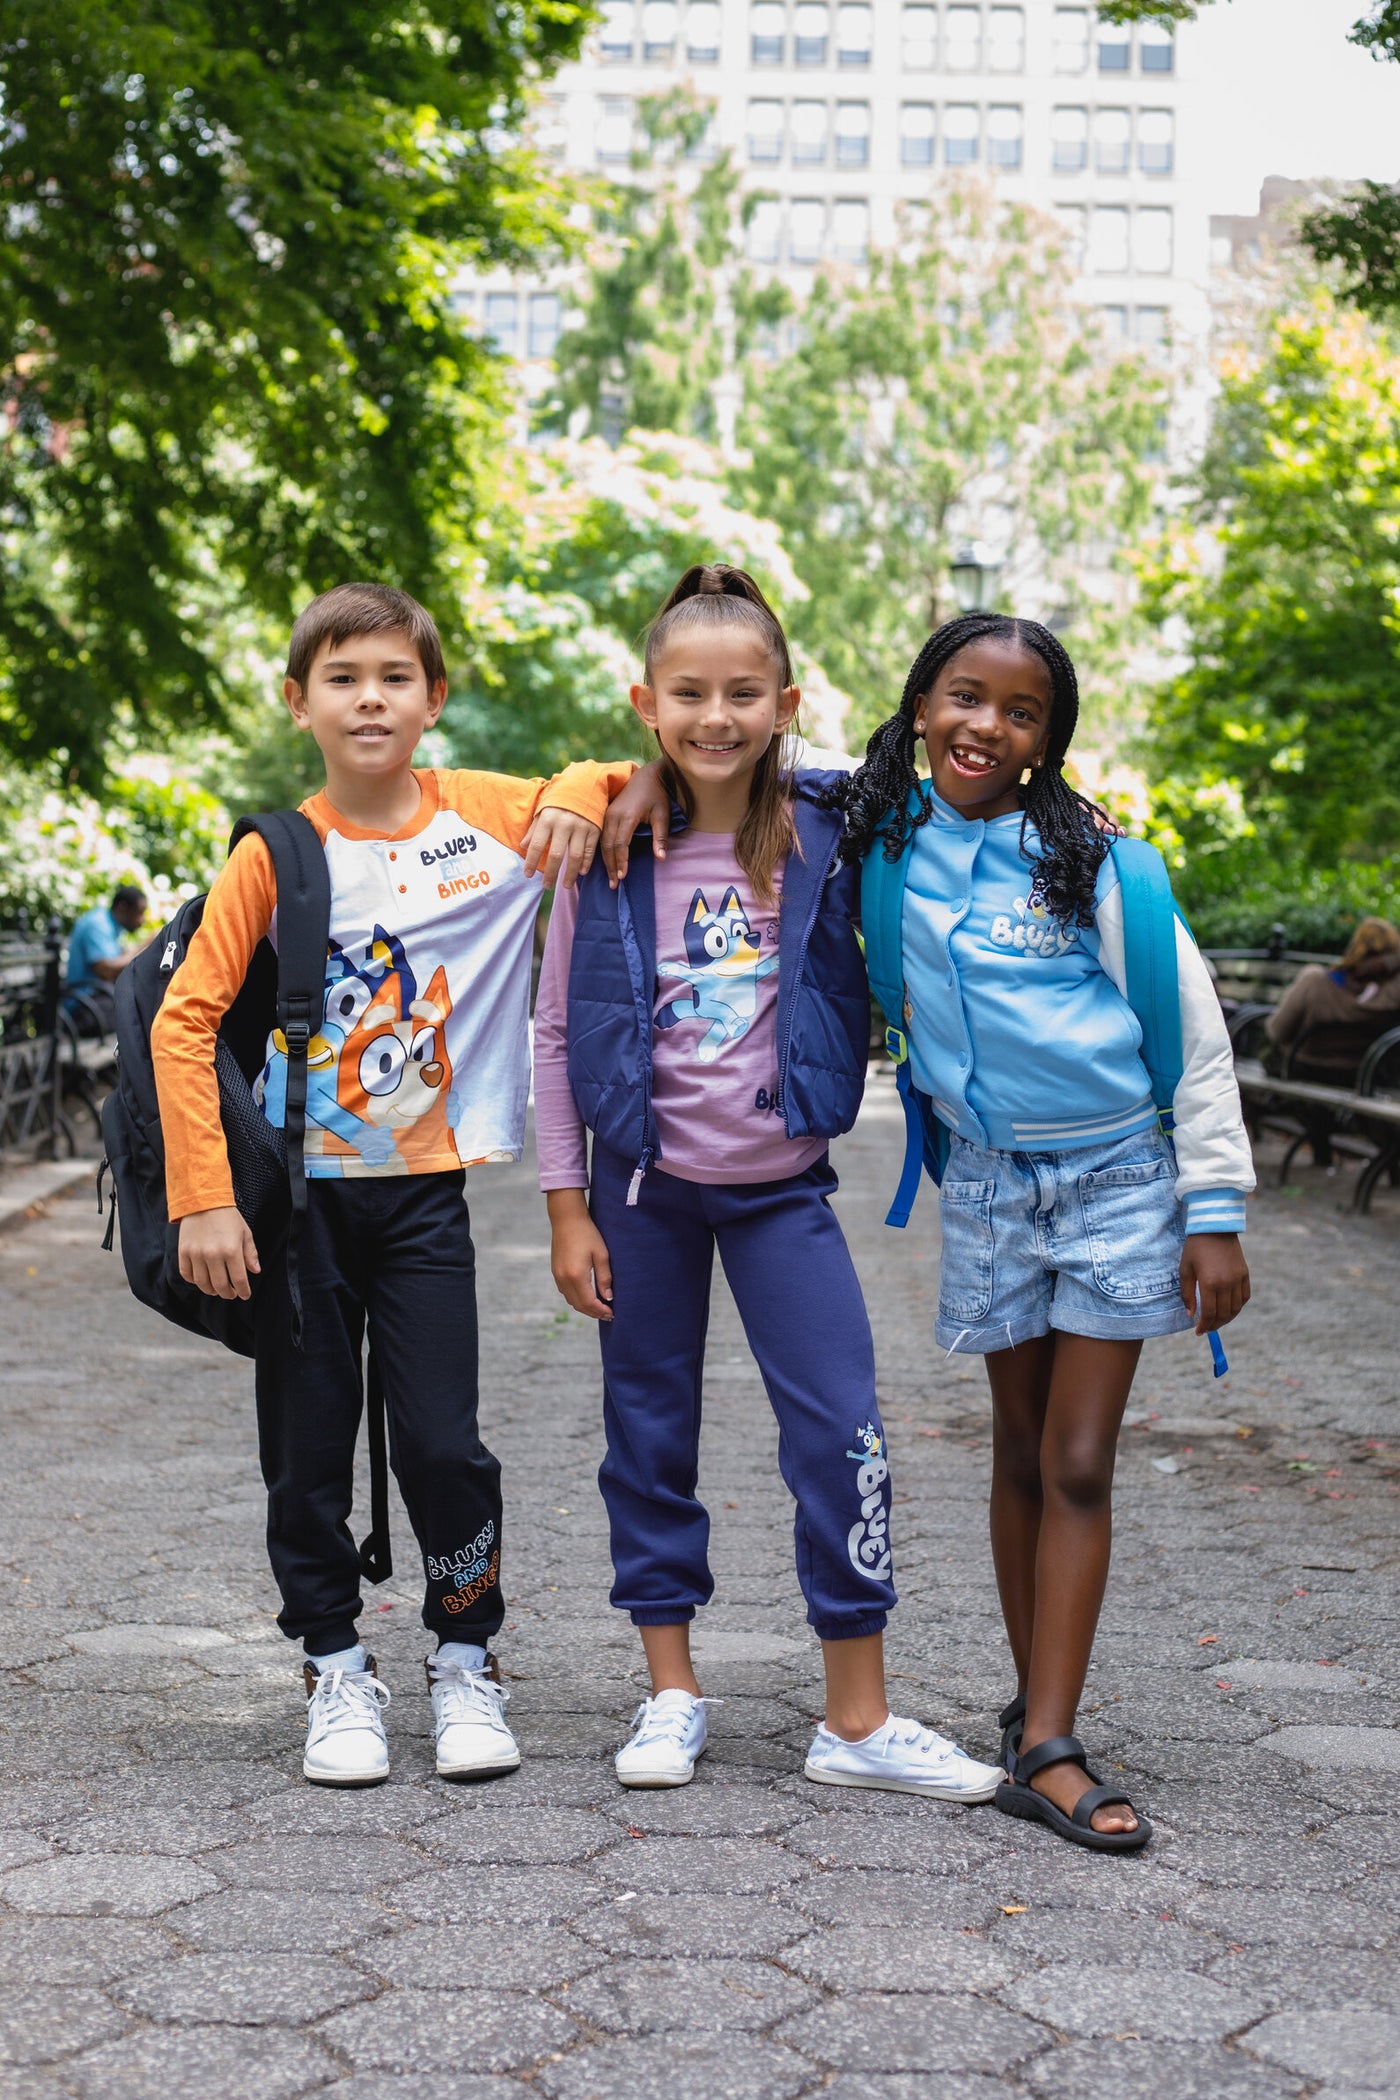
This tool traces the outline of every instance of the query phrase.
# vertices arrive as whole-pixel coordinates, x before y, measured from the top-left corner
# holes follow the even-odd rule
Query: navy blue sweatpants
[[[873,1343],[860,1285],[829,1199],[838,1182],[827,1160],[786,1180],[735,1185],[691,1183],[654,1168],[643,1179],[635,1207],[625,1204],[633,1163],[594,1142],[590,1209],[610,1252],[614,1319],[601,1325],[607,1452],[598,1477],[608,1513],[615,1578],[611,1600],[639,1625],[682,1624],[713,1594],[707,1556],[709,1517],[696,1496],[703,1363],[714,1251],[718,1251],[779,1425],[778,1463],[796,1502],[796,1565],[811,1625],[822,1640],[879,1633],[896,1598],[891,1576],[888,1464],[875,1394]]]

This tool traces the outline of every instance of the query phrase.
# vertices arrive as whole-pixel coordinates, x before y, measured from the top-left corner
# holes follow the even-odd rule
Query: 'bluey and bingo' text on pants
[[[822,1640],[879,1633],[896,1598],[891,1575],[888,1462],[875,1395],[873,1343],[860,1285],[830,1199],[837,1178],[826,1159],[788,1180],[743,1184],[699,1184],[653,1169],[643,1178],[635,1206],[625,1203],[633,1165],[595,1141],[590,1209],[610,1252],[614,1319],[601,1325],[607,1452],[598,1476],[609,1517],[614,1575],[612,1601],[639,1625],[682,1624],[710,1598],[714,1586],[707,1560],[709,1517],[697,1497],[702,1372],[716,1246],[779,1424],[779,1469],[796,1501],[795,1562],[811,1625]]]

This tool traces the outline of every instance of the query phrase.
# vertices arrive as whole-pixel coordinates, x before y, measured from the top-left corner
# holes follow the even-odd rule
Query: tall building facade
[[[859,267],[872,249],[896,244],[903,207],[917,206],[945,176],[981,172],[1011,197],[1057,213],[1068,233],[1081,300],[1098,308],[1108,337],[1152,346],[1201,342],[1207,329],[1210,233],[1207,191],[1189,125],[1191,28],[1103,25],[1090,6],[1035,0],[609,0],[582,58],[556,76],[543,117],[544,139],[569,167],[629,174],[639,99],[683,86],[714,109],[700,154],[728,149],[747,186],[763,194],[747,229],[750,260],[787,281],[800,300],[824,265]],[[550,356],[567,306],[567,282],[528,284],[502,276],[481,276],[460,288],[460,304],[503,349],[528,362]]]

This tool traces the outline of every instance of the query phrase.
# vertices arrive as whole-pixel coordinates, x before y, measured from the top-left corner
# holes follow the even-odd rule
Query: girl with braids
[[[982,613],[949,622],[931,637],[911,669],[900,710],[871,737],[864,765],[838,790],[847,812],[846,854],[901,864],[904,883],[897,924],[904,985],[903,1027],[916,1099],[948,1135],[941,1191],[940,1346],[986,1357],[993,1406],[992,1550],[1019,1691],[1000,1719],[1009,1774],[996,1805],[1090,1849],[1128,1851],[1146,1844],[1152,1828],[1119,1788],[1099,1784],[1073,1731],[1108,1571],[1110,1494],[1119,1426],[1144,1340],[1194,1326],[1201,1334],[1233,1319],[1250,1294],[1238,1236],[1254,1179],[1224,1023],[1206,969],[1184,925],[1175,927],[1184,1071],[1174,1097],[1174,1146],[1159,1126],[1136,1017],[1127,1002],[1123,902],[1102,814],[1070,788],[1062,769],[1079,710],[1075,670],[1057,638],[1035,622]]]
[[[554,1279],[570,1305],[600,1322],[607,1452],[600,1471],[615,1573],[612,1600],[638,1627],[652,1683],[615,1765],[624,1787],[683,1786],[706,1744],[705,1706],[690,1654],[690,1621],[711,1596],[707,1515],[696,1496],[701,1383],[713,1257],[717,1248],[779,1422],[778,1465],[796,1500],[796,1568],[826,1667],[826,1711],[805,1766],[821,1783],[900,1790],[956,1801],[989,1801],[1002,1774],[918,1723],[891,1716],[885,1696],[882,1629],[895,1598],[889,1537],[889,1461],[875,1393],[872,1337],[859,1286],[831,1201],[828,1141],[854,1123],[864,1084],[870,1010],[854,928],[855,872],[840,860],[841,816],[818,800],[835,776],[789,770],[783,744],[800,702],[785,636],[757,586],[744,572],[716,563],[687,570],[652,624],[633,706],[658,743],[670,843],[639,837],[626,878],[611,887],[603,866],[554,905],[536,1010],[536,1128],[552,1227]],[[654,773],[633,804],[648,814]]]

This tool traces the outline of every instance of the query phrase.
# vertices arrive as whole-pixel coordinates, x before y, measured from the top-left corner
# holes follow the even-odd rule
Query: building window
[[[991,166],[1009,170],[1019,169],[1022,163],[1023,115],[1020,105],[990,105],[987,115],[987,162]]]
[[[826,225],[826,204],[820,199],[796,199],[790,206],[789,229],[789,258],[793,264],[812,264],[820,261],[824,252]]]
[[[1087,207],[1077,203],[1066,203],[1055,206],[1055,211],[1064,232],[1067,261],[1076,274],[1082,271],[1085,263],[1087,239]]]
[[[455,289],[449,294],[448,307],[453,317],[465,326],[470,327],[477,319],[477,297],[473,291],[465,289]]]
[[[902,17],[901,63],[905,70],[931,70],[936,62],[937,16],[934,7],[923,5],[904,6]]]
[[[1124,305],[1111,304],[1102,306],[1098,310],[1104,335],[1109,341],[1118,342],[1126,340],[1128,335],[1128,308]]]
[[[868,163],[871,124],[869,104],[864,102],[841,102],[837,104],[835,130],[835,159],[838,166],[863,166]]]
[[[627,98],[605,97],[600,102],[595,135],[596,155],[600,162],[619,162],[629,159],[632,145],[632,104]]]
[[[990,11],[988,26],[988,67],[992,72],[1020,73],[1024,66],[1024,35],[1025,17],[1024,8],[1017,6],[993,6]]]
[[[862,0],[862,4],[840,4],[837,11],[837,60],[841,67],[861,67],[870,65],[873,45],[873,9]]]
[[[644,0],[642,18],[643,56],[648,61],[666,60],[672,56],[675,43],[678,9],[675,0]]]
[[[981,56],[981,13],[978,7],[954,5],[946,8],[944,57],[946,68],[951,71],[974,71],[979,68]]]
[[[779,0],[755,0],[751,13],[751,54],[754,65],[781,64],[784,58],[785,36],[785,10]]]
[[[1130,162],[1131,133],[1129,111],[1124,108],[1100,108],[1095,111],[1093,124],[1095,168],[1099,174],[1121,174],[1127,172]]]
[[[599,50],[601,59],[608,63],[630,62],[633,50],[634,16],[633,0],[605,0],[599,32]]]
[[[562,313],[560,297],[552,293],[531,294],[528,304],[528,355],[532,358],[547,358],[552,356],[562,330]]]
[[[707,112],[703,130],[686,149],[686,159],[695,163],[710,163],[718,157],[718,140],[715,108],[712,104]]]
[[[1136,271],[1147,274],[1167,274],[1172,268],[1173,233],[1172,214],[1170,207],[1143,207],[1135,215],[1133,229],[1133,266]]]
[[[686,17],[687,43],[687,56],[692,63],[717,63],[720,55],[720,30],[721,12],[719,0],[691,0]]]
[[[1059,7],[1055,10],[1053,32],[1054,38],[1053,53],[1054,71],[1063,74],[1079,74],[1087,71],[1090,45],[1088,9],[1081,7]]]
[[[1174,69],[1174,39],[1171,24],[1157,22],[1140,23],[1138,34],[1139,62],[1142,73],[1171,73]]]
[[[1168,309],[1160,306],[1138,306],[1134,315],[1134,335],[1137,342],[1151,349],[1162,349],[1166,346],[1168,329]]]
[[[829,35],[829,7],[825,4],[816,4],[816,0],[800,0],[794,12],[794,54],[796,63],[801,66],[823,65],[827,62]]]
[[[748,158],[751,163],[774,163],[780,161],[782,154],[784,119],[783,103],[776,100],[750,100],[748,107]]]
[[[864,262],[867,256],[869,239],[869,204],[863,200],[836,201],[833,210],[833,252],[838,259],[850,262]]]
[[[975,105],[950,103],[945,106],[943,124],[945,165],[954,166],[965,165],[975,162],[978,156],[979,124],[979,111]]]
[[[1174,112],[1163,109],[1143,109],[1138,114],[1138,163],[1142,172],[1151,175],[1171,174],[1174,166]]]
[[[517,348],[518,324],[518,297],[512,293],[488,293],[485,298],[485,322],[484,331],[487,339],[502,355],[515,356]]]
[[[1100,23],[1098,29],[1098,69],[1100,73],[1113,73],[1128,72],[1130,65],[1130,32],[1127,26],[1109,23]]]
[[[814,100],[799,100],[792,103],[790,115],[791,158],[794,165],[812,165],[824,163],[827,153],[828,108],[826,103]]]
[[[564,98],[556,94],[541,98],[533,131],[534,142],[541,153],[553,161],[562,159],[567,145],[568,131]]]
[[[1089,266],[1092,271],[1102,274],[1121,274],[1128,268],[1128,230],[1129,214],[1126,207],[1098,206],[1093,212],[1090,229]]]
[[[934,160],[935,119],[934,105],[928,103],[906,103],[901,106],[900,123],[900,159],[903,166],[930,166]]]
[[[1052,112],[1052,167],[1056,173],[1077,172],[1086,168],[1088,155],[1088,112],[1086,108],[1074,106],[1058,106]]]
[[[766,198],[758,201],[753,207],[747,223],[746,249],[749,259],[757,262],[774,263],[780,259],[781,210],[777,200]]]

